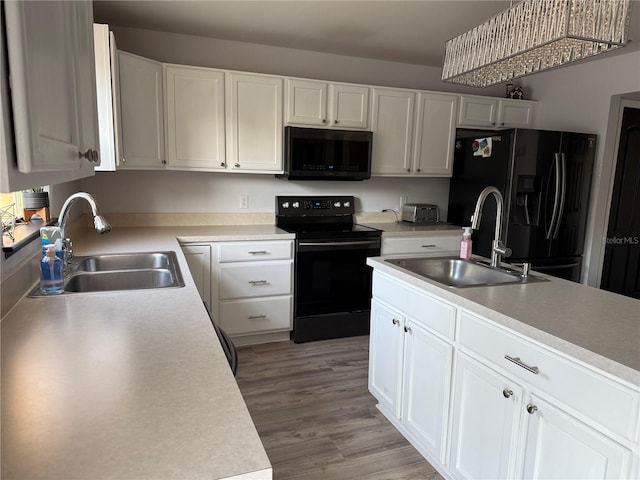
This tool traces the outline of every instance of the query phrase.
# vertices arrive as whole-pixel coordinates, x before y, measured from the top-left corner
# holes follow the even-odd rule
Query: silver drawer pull
[[[434,248],[438,246],[435,244],[426,244],[428,245],[423,245],[420,247],[425,248]]]
[[[248,283],[252,285],[264,285],[270,283],[266,280],[256,280],[254,281],[249,281]]]
[[[263,319],[268,318],[267,315],[252,315],[247,318],[251,320],[256,319]]]
[[[510,357],[509,355],[505,355],[504,358],[509,361],[535,374],[539,374],[539,368],[536,366],[530,366],[526,364],[518,357]]]
[[[264,255],[269,254],[269,252],[264,250],[260,251],[249,251],[248,253],[252,255]]]
[[[526,409],[529,414],[534,414],[537,410],[538,412],[538,408],[536,405],[528,404],[526,408]]]

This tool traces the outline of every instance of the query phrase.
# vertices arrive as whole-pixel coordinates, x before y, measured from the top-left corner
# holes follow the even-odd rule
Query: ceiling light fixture
[[[484,87],[558,66],[626,46],[630,20],[631,6],[630,0],[524,0],[465,33],[446,42],[442,80],[469,86]]]

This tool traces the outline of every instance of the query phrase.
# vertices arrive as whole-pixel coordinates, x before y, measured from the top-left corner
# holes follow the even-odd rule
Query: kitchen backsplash
[[[399,178],[375,177],[368,180],[354,182],[326,181],[285,181],[276,179],[271,175],[227,174],[167,171],[119,171],[98,173],[93,177],[82,180],[81,185],[82,190],[92,193],[98,201],[102,212],[110,214],[203,214],[203,224],[209,214],[273,214],[275,210],[275,196],[280,195],[353,195],[357,198],[356,212],[380,212],[384,209],[399,210],[401,197],[405,197],[408,202],[437,204],[440,208],[441,219],[446,219],[449,184],[449,178]],[[241,198],[247,195],[247,209],[240,208]]]

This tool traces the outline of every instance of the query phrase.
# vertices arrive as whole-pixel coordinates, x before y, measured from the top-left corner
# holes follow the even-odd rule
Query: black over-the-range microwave
[[[276,177],[292,180],[360,180],[369,179],[371,175],[372,142],[373,134],[369,131],[358,131],[295,127],[287,126],[284,130],[284,173]]]

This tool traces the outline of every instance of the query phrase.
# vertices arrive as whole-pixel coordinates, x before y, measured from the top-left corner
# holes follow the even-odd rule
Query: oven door
[[[372,269],[366,265],[366,257],[380,255],[380,238],[355,238],[351,237],[331,240],[298,240],[297,247],[295,286],[295,318],[346,312],[366,311],[370,310]]]

